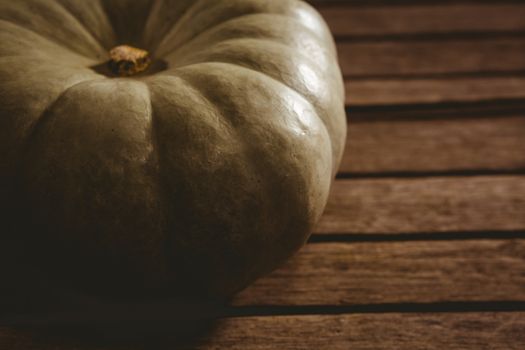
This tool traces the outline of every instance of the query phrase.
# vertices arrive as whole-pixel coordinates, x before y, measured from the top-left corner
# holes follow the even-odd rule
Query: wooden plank
[[[419,40],[362,42],[342,41],[338,43],[338,49],[339,61],[344,75],[348,77],[369,77],[414,76],[444,74],[477,74],[485,72],[512,72],[525,70],[525,37],[502,37],[500,38],[472,38],[441,40]]]
[[[318,315],[231,318],[218,321],[211,330],[181,341],[167,332],[152,338],[139,336],[140,332],[127,335],[134,341],[88,340],[73,337],[65,330],[66,336],[47,337],[34,331],[4,327],[0,329],[0,348],[14,350],[112,350],[123,349],[132,350],[157,348],[210,350],[215,349],[245,350],[282,349],[325,349],[336,350],[359,349],[363,350],[390,349],[460,349],[522,350],[525,346],[525,313],[520,312],[480,313],[370,314]]]
[[[458,301],[525,301],[525,239],[510,240],[418,241],[403,242],[359,243],[322,243],[308,244],[293,258],[282,267],[265,277],[260,279],[237,296],[233,301],[235,305],[352,305],[398,303],[428,303]]]
[[[478,313],[371,314],[316,315],[230,318],[219,320],[210,330],[181,341],[169,331],[161,332],[154,337],[140,336],[144,330],[127,333],[128,341],[102,340],[76,338],[64,329],[65,336],[48,337],[38,332],[5,327],[0,328],[0,348],[14,350],[118,350],[123,349],[132,350],[157,348],[209,350],[214,349],[246,350],[281,349],[325,349],[336,350],[359,349],[363,350],[390,349],[460,349],[522,350],[525,346],[525,313],[520,312]]]
[[[434,233],[456,231],[484,231],[525,230],[525,176],[487,176],[463,177],[428,178],[342,179],[335,182],[325,212],[316,229],[316,233],[345,233],[368,234],[372,233],[391,234],[430,232]]]
[[[449,314],[430,314],[330,315],[264,317],[235,318],[221,321],[213,332],[195,348],[203,350],[210,349],[327,349],[333,350],[364,349],[437,349],[490,349],[521,350],[525,345],[525,313],[475,313],[469,314],[451,313]]]
[[[351,173],[355,174],[382,173],[453,172],[470,171],[474,172],[507,171],[525,170],[525,116],[511,116],[497,118],[389,121],[353,122],[350,118],[346,148],[340,168],[340,174]]]
[[[412,314],[352,315],[257,317],[229,319],[221,321],[208,339],[201,341],[196,348],[201,350],[222,348],[229,349],[328,349],[333,350],[364,349],[440,349],[517,349],[523,349],[525,345],[525,313],[478,313],[468,314],[452,313],[450,314]]]
[[[509,32],[525,30],[525,4],[521,3],[502,4],[496,2],[483,4],[476,3],[456,4],[436,4],[430,5],[421,3],[401,6],[392,6],[387,3],[383,6],[350,6],[343,4],[318,4],[317,8],[328,24],[335,36],[373,36],[412,35],[432,33],[477,32],[483,33],[490,32]]]
[[[412,104],[422,105],[427,104],[470,103],[475,103],[491,101],[514,100],[520,100],[525,101],[525,77],[516,76],[508,77],[473,77],[469,78],[459,77],[448,77],[444,79],[371,79],[362,80],[350,79],[345,80],[346,96],[346,104],[351,107],[358,106],[404,106]]]

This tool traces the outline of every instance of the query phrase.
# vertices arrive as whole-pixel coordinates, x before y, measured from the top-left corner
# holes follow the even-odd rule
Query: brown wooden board
[[[399,349],[417,349],[440,350],[444,349],[509,350],[522,350],[525,346],[525,313],[520,312],[481,313],[365,314],[320,315],[259,317],[243,317],[220,320],[200,337],[193,337],[184,341],[165,335],[152,339],[147,337],[130,342],[113,342],[106,340],[91,340],[76,339],[69,334],[65,337],[47,337],[34,331],[4,327],[0,329],[0,349],[14,350],[95,350],[198,349],[203,350],[220,349],[241,350],[305,349],[356,350]]]
[[[453,77],[422,79],[349,79],[345,80],[346,104],[352,107],[381,106],[398,106],[423,105],[478,103],[494,102],[510,100],[520,100],[525,102],[525,77],[511,75],[513,76],[485,77]]]
[[[458,349],[462,348],[520,350],[525,347],[525,313],[483,313],[461,314],[453,313],[449,314],[382,314],[378,315],[292,316],[239,318],[222,321],[206,340],[202,341],[198,349],[215,349],[219,348],[232,349],[327,349],[333,350],[364,349],[376,350],[381,349]]]
[[[340,350],[416,349],[440,350],[444,349],[509,350],[522,350],[525,346],[525,312],[483,312],[482,313],[364,314],[318,315],[258,317],[243,317],[220,320],[200,336],[189,337],[183,342],[169,333],[154,337],[136,337],[134,341],[88,340],[73,337],[65,330],[67,336],[61,337],[59,331],[52,337],[45,336],[38,332],[5,327],[0,328],[0,349],[13,350],[105,350],[194,349],[206,350],[217,349],[241,350],[306,349],[321,349]]]
[[[343,3],[317,4],[317,8],[325,19],[335,36],[382,36],[427,34],[431,33],[454,34],[460,33],[517,32],[525,30],[525,3],[499,3],[495,1],[491,3],[428,4],[424,2],[393,6],[387,2],[382,6],[349,6]]]
[[[316,230],[317,233],[390,234],[463,231],[469,232],[482,231],[525,230],[525,176],[458,176],[456,177],[352,179],[339,180],[335,182],[326,210]]]
[[[525,301],[525,239],[509,240],[412,241],[408,242],[324,243],[308,244],[293,258],[281,268],[259,280],[238,295],[234,301],[234,305],[345,305],[403,303],[431,303],[447,301]]]
[[[491,118],[424,120],[426,114],[422,113],[421,120],[395,120],[365,121],[353,122],[350,115],[346,148],[340,168],[340,174],[416,173],[421,172],[439,172],[446,173],[466,171],[471,172],[525,171],[525,115]]]
[[[396,41],[382,40],[375,42],[370,41],[356,42],[350,40],[338,42],[338,50],[339,60],[343,73],[347,77],[413,77],[430,75],[499,73],[521,71],[525,71],[525,36],[510,37],[504,36],[497,38],[491,37],[450,39],[444,40],[427,40],[423,39]]]

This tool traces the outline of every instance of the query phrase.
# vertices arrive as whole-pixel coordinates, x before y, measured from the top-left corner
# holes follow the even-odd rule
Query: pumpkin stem
[[[109,54],[110,56],[109,67],[114,74],[121,76],[131,76],[147,69],[151,62],[149,54],[147,51],[126,45],[119,45],[110,50]]]

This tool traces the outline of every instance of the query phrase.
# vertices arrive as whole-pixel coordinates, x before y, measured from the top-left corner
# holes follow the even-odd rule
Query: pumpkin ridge
[[[243,134],[234,124],[231,119],[226,117],[223,109],[218,106],[209,96],[209,91],[203,92],[201,86],[190,79],[177,75],[177,77],[185,82],[203,99],[218,113],[222,120],[228,121],[227,122],[242,147],[242,152],[254,173],[264,172],[269,169],[264,167],[258,157],[254,157],[253,153],[256,148],[252,146],[250,138]],[[264,254],[260,255],[256,263],[252,263],[249,269],[245,270],[242,279],[237,279],[237,284],[233,292],[238,292],[256,278],[262,274],[265,274],[274,269],[276,265],[281,263],[289,250],[283,249],[279,253],[280,258],[276,261],[269,262]],[[309,101],[305,99],[296,91],[285,84],[261,72],[257,71],[233,64],[218,62],[206,62],[226,65],[247,70],[251,73],[255,72],[262,76],[296,94],[302,98],[307,105],[311,105]],[[265,190],[261,193],[271,193],[274,189],[270,180],[273,176],[263,177]],[[304,243],[307,237],[303,237],[299,242],[294,242],[294,247],[293,251],[297,251]],[[321,121],[322,128],[329,139],[331,137],[322,121]],[[277,236],[270,238],[276,241],[281,241],[285,236]],[[228,103],[221,99],[221,103]],[[316,118],[320,119],[316,113]],[[329,153],[332,154],[331,147]],[[331,145],[329,140],[328,145]]]
[[[46,122],[51,111],[54,107],[62,98],[67,93],[72,89],[77,87],[85,83],[101,80],[106,80],[104,79],[91,79],[87,78],[89,79],[82,80],[67,87],[54,99],[54,101],[49,104],[39,116],[33,124],[28,133],[26,137],[26,149],[29,148],[29,144],[33,136],[37,134],[39,129],[41,129],[44,123]],[[27,152],[23,152],[24,155]],[[23,156],[22,159],[26,159]]]
[[[35,137],[43,127],[44,124],[46,123],[53,108],[67,92],[74,88],[92,80],[93,79],[86,79],[73,84],[64,89],[61,93],[57,95],[53,101],[39,114],[29,129],[22,143],[23,143],[20,154],[21,156],[15,164],[15,168],[14,175],[19,178],[15,181],[15,185],[18,189],[22,189],[25,185],[21,179],[24,173],[24,168],[29,157],[30,151],[34,142]]]
[[[239,37],[235,38],[230,38],[215,43],[215,46],[226,43],[227,44],[238,42],[247,41],[253,41],[262,42],[271,45],[275,46],[279,46],[283,48],[291,50],[298,51],[297,49],[291,46],[281,42],[273,40],[269,38],[245,37]],[[318,67],[318,64],[314,61],[307,55],[301,52],[294,52],[294,55],[300,55],[304,59],[310,62],[313,66]],[[190,61],[192,56],[197,56],[204,53],[208,50],[214,47],[206,47],[202,49],[191,54]],[[173,53],[165,57],[169,60],[169,56],[173,56]],[[214,60],[210,61],[197,62],[195,63],[211,62]],[[329,57],[334,59],[336,57]],[[191,65],[190,63],[186,65]]]
[[[58,7],[63,9],[64,13],[65,13],[72,18],[78,23],[81,30],[88,34],[99,47],[102,51],[102,53],[106,51],[104,46],[103,46],[101,42],[90,29],[75,16],[70,9],[69,9],[59,0],[55,2],[59,5]]]
[[[318,70],[319,65],[307,55],[293,47],[284,43],[266,38],[238,37],[240,38],[231,38],[215,43],[218,45],[225,43],[231,43],[235,44],[236,42],[251,41],[262,42],[272,46],[278,46],[286,50],[292,50],[294,55],[300,56],[303,59],[308,62]],[[257,70],[247,65],[244,65],[238,61],[232,62],[225,60],[212,58],[209,61],[206,57],[206,50],[211,49],[207,47],[190,55],[188,61],[192,61],[192,57],[197,57],[202,54],[204,57],[200,62],[196,62],[193,64],[212,62],[231,64],[253,70],[268,76],[268,74]],[[274,76],[269,76],[279,81],[283,84],[287,86],[312,103],[316,110],[318,110],[318,104],[311,101],[306,95],[282,81]],[[326,70],[328,71],[319,73],[323,73],[331,78],[338,77],[339,73],[332,70]],[[335,79],[338,84],[338,89],[340,90],[341,100],[344,101],[344,87],[342,83],[341,84],[337,78]],[[328,58],[335,60],[337,58],[333,56]],[[188,66],[192,65],[192,63],[185,65]],[[213,53],[211,53],[212,57]]]
[[[285,83],[285,82],[278,79],[277,78],[248,66],[243,65],[238,62],[233,63],[231,62],[219,61],[216,60],[212,61],[208,61],[196,63],[197,64],[215,63],[236,66],[234,67],[245,69],[263,76],[270,79],[294,92],[308,103],[312,107],[315,112],[316,117],[319,119],[324,128],[326,132],[330,137],[330,150],[333,155],[334,153],[334,142],[336,142],[336,137],[337,133],[332,128],[328,126],[327,122],[320,116],[327,113],[321,113],[320,110],[323,107],[319,105],[319,103],[312,102],[309,98],[299,91]],[[334,161],[333,176],[335,176],[337,171],[336,166],[335,168],[336,161]],[[338,158],[334,156],[334,160]],[[328,117],[334,117],[329,115],[328,115]]]
[[[187,40],[183,42],[171,49],[167,52],[162,55],[165,56],[171,56],[175,54],[186,45],[190,45],[196,40],[197,40],[203,36],[212,32],[221,26],[229,24],[240,19],[245,19],[246,17],[257,16],[262,16],[281,17],[289,21],[293,21],[302,28],[300,29],[307,31],[317,39],[317,41],[322,42],[322,38],[320,38],[318,33],[316,33],[310,28],[306,26],[301,22],[294,17],[284,14],[278,13],[262,12],[257,13],[252,13],[240,15],[220,22],[213,25],[209,27]],[[245,39],[263,39],[270,40],[274,38],[256,37],[244,36],[240,36],[236,38],[230,38],[223,41],[217,42],[219,43],[230,40]],[[335,54],[331,51],[332,56]]]
[[[172,25],[165,33],[163,38],[159,41],[155,47],[150,49],[150,51],[156,55],[158,49],[164,42],[169,35],[172,35],[172,32],[177,31],[182,24],[189,18],[191,19],[191,16],[195,14],[191,13],[205,0],[196,0],[191,6],[187,8],[183,15],[176,21],[172,24]]]
[[[13,26],[14,26],[31,33],[46,41],[64,49],[70,52],[70,53],[85,57],[85,56],[78,52],[68,47],[62,45],[59,42],[47,37],[36,31],[30,28],[28,28],[20,24],[8,19],[2,18],[0,18],[0,22],[8,23]]]
[[[153,11],[156,5],[160,3],[159,1],[153,1],[149,9],[148,14],[145,19],[144,24],[144,29],[146,28],[151,19],[151,17],[153,13]],[[144,43],[144,33],[142,33],[140,40],[142,43],[143,45]],[[148,86],[148,90],[149,92],[149,88]],[[150,51],[152,50],[147,50]]]
[[[82,56],[87,57],[92,59],[97,57],[91,57],[84,52],[78,50],[68,45],[67,42],[63,41],[52,36],[45,35],[42,33],[32,28],[30,28],[24,24],[18,23],[8,18],[0,18],[0,20],[10,23],[33,33],[59,46],[67,49],[72,52]],[[68,15],[76,21],[74,22],[78,22],[78,20],[72,16],[71,16],[69,12],[65,10],[62,6],[59,5],[55,7],[59,9],[63,12],[61,13]],[[91,37],[91,34],[84,29],[82,25],[78,26],[81,30],[79,31],[85,33],[83,34],[88,34],[88,37]],[[91,53],[91,49],[93,49],[93,47],[89,48],[85,48]],[[51,2],[48,3],[55,3],[55,1]],[[93,41],[97,44],[99,42]]]
[[[268,9],[251,9],[252,12],[240,13],[234,15],[211,25],[203,29],[201,32],[197,33],[182,43],[177,44],[175,47],[170,48],[165,52],[161,54],[162,56],[166,55],[175,50],[187,44],[187,42],[192,40],[196,37],[221,24],[228,21],[237,19],[246,16],[260,14],[278,15],[286,17],[290,19],[297,19],[292,16],[288,16],[284,13],[274,12]],[[166,34],[163,40],[159,43],[155,49],[156,51],[165,41],[168,36],[173,35],[172,30],[169,30]],[[219,2],[215,2],[212,6],[204,8],[206,10],[210,10],[210,8],[216,8],[222,4]],[[281,3],[287,2],[287,4],[291,4],[293,2],[289,0],[280,0],[278,1],[274,1],[274,3]],[[198,12],[191,15],[197,16],[202,12]],[[309,27],[308,30],[312,30]],[[203,0],[200,1],[203,2]]]
[[[171,250],[173,245],[172,240],[171,233],[169,229],[169,224],[167,219],[168,199],[165,191],[161,190],[164,188],[168,188],[162,174],[164,167],[162,163],[161,148],[159,142],[159,132],[158,121],[156,117],[156,110],[151,97],[151,89],[147,81],[145,80],[141,82],[145,85],[150,106],[150,139],[152,150],[150,158],[153,158],[156,168],[157,173],[155,177],[156,179],[155,187],[159,200],[162,222],[165,229],[163,231],[165,235],[161,238],[167,243],[163,245],[164,247],[163,253],[168,265],[166,268],[169,271],[174,271],[172,254]]]
[[[292,91],[306,101],[315,111],[316,116],[321,122],[327,134],[331,136],[325,121],[319,115],[318,111],[318,107],[307,98],[300,92],[294,88],[290,86],[284,82],[272,76],[262,72],[250,67],[239,64],[241,63],[236,63],[221,61],[204,61],[206,62],[201,62],[185,66],[185,67],[189,67],[193,65],[206,64],[220,64],[232,66],[246,70],[257,74],[263,76],[288,89]]]
[[[153,11],[155,4],[160,0],[150,0],[148,9],[147,10],[147,14],[145,18],[144,19],[143,25],[141,29],[140,36],[138,36],[137,40],[140,45],[140,46],[145,47],[143,40],[143,32],[146,27],[147,24]],[[148,47],[147,50],[148,51],[152,52]]]
[[[54,61],[49,57],[39,57],[37,58],[26,55],[20,54],[16,54],[12,55],[6,55],[0,56],[0,64],[2,64],[1,60],[3,59],[14,58],[18,58],[26,60],[31,60],[35,62],[40,63],[49,64],[49,65],[54,67],[55,68],[66,67],[73,68],[77,68],[77,66],[70,65],[68,66],[58,63]],[[92,71],[93,70],[89,67],[85,68],[88,69]],[[90,59],[91,60],[90,58],[85,57],[86,59]]]
[[[3,22],[19,28],[22,30],[29,32],[38,37],[62,49],[67,51],[72,54],[91,59],[94,59],[91,57],[85,56],[85,55],[69,47],[65,46],[61,43],[53,39],[43,35],[40,33],[30,28],[28,28],[22,25],[11,20],[5,19],[0,18],[0,22]]]
[[[246,147],[247,141],[242,138],[238,130],[234,127],[233,123],[226,115],[222,108],[215,102],[210,99],[206,94],[202,92],[200,87],[189,79],[176,74],[163,75],[165,78],[176,79],[184,83],[186,87],[198,99],[217,116],[222,125],[226,125],[228,129],[228,135],[233,136],[230,140],[235,139],[237,145],[241,147],[241,152],[244,156]],[[177,247],[176,243],[171,243],[166,247],[168,256],[168,262],[174,271],[182,273],[186,278],[191,280],[195,283],[200,283],[198,278],[193,277],[189,271],[191,271],[191,267],[188,262],[176,256],[177,252],[172,249]],[[177,232],[169,233],[167,237],[168,242],[175,242]],[[247,279],[245,275],[242,281],[237,283],[234,289],[240,289],[239,285],[244,285]],[[162,183],[166,184],[165,188],[173,187],[163,180]],[[169,207],[169,201],[165,201],[166,205],[166,208]],[[244,157],[245,161],[249,159],[249,157]],[[168,221],[168,228],[172,227]],[[154,104],[152,104],[152,108],[154,108]],[[153,80],[156,78],[149,78]],[[166,191],[162,193],[165,195]],[[161,174],[161,180],[163,177]],[[165,199],[160,198],[164,201]]]
[[[115,41],[110,45],[115,46],[121,44],[125,44],[140,47],[144,46],[141,40],[146,21],[153,7],[154,0],[98,0],[101,4],[102,9],[106,16],[115,36],[114,37]]]
[[[100,9],[102,14],[104,15],[105,19],[109,25],[113,33],[113,37],[116,41],[117,39],[117,35],[114,27],[110,17],[107,11],[105,6],[99,0],[98,2],[100,5]]]

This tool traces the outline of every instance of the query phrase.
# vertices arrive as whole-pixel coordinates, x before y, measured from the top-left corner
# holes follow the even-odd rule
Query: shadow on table
[[[45,350],[96,349],[111,350],[123,347],[135,349],[155,349],[154,345],[169,345],[169,349],[190,348],[207,337],[212,331],[217,319],[228,314],[228,307],[225,301],[207,301],[190,297],[156,300],[129,301],[117,299],[100,299],[61,287],[36,273],[34,269],[24,265],[24,259],[13,256],[13,251],[6,250],[4,245],[0,250],[0,348],[14,350]]]
[[[63,326],[33,327],[23,326],[9,327],[9,339],[0,341],[12,350],[72,350],[117,350],[122,348],[152,350],[157,348],[182,349],[190,349],[196,347],[208,337],[213,331],[214,321],[204,321],[202,322],[137,322],[130,324],[106,325]]]
[[[86,305],[82,308],[72,308],[64,311],[44,310],[29,313],[13,312],[0,315],[0,343],[12,350],[27,350],[98,349],[111,350],[123,347],[135,349],[155,349],[155,346],[168,346],[172,349],[183,348],[191,348],[207,338],[213,330],[217,319],[226,312],[224,306],[199,303],[192,301],[175,301],[154,303],[112,304]]]

